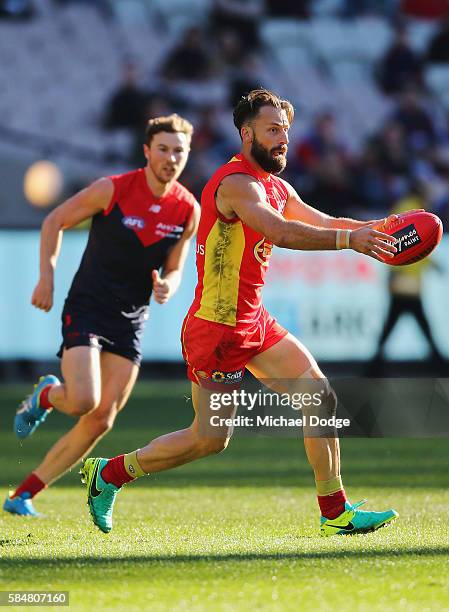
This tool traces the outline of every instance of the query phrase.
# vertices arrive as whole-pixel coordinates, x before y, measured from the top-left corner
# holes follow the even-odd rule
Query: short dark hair
[[[234,123],[240,134],[242,126],[246,123],[257,117],[260,109],[264,106],[271,106],[285,111],[290,125],[293,121],[294,117],[294,109],[291,103],[287,100],[282,99],[276,94],[271,91],[264,88],[260,88],[251,91],[240,99],[234,109],[233,115]]]
[[[154,135],[161,132],[178,133],[185,133],[190,141],[194,129],[191,123],[187,120],[176,114],[170,114],[172,115],[157,117],[149,120],[145,132],[145,143],[149,146]]]

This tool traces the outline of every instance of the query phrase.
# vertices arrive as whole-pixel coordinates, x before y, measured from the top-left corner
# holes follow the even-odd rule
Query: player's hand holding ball
[[[395,238],[386,233],[378,230],[379,221],[374,221],[358,229],[351,231],[348,240],[349,244],[349,248],[372,257],[383,262],[391,260],[397,252],[395,245]],[[339,237],[337,235],[337,245]]]
[[[160,277],[158,270],[152,270],[153,290],[153,296],[157,303],[162,304],[166,303],[170,296],[170,285],[169,281]]]
[[[396,252],[392,258],[388,258],[381,259],[386,263],[396,266],[409,265],[417,262],[428,256],[437,246],[442,238],[443,230],[442,222],[439,217],[422,209],[415,209],[396,215],[387,218],[377,229],[395,239]]]
[[[41,276],[33,292],[31,300],[31,304],[37,308],[42,310],[46,312],[50,311],[53,305],[53,293],[54,289],[53,278],[52,276]]]
[[[368,222],[360,228],[355,230],[337,230],[336,249],[349,248],[370,256],[384,263],[395,266],[407,265],[415,263],[428,256],[436,247],[439,243],[443,234],[442,222],[437,216],[422,209],[415,209],[396,215],[391,215],[384,219]]]

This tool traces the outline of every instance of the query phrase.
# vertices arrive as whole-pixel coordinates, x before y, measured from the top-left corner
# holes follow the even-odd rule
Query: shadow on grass
[[[28,571],[57,567],[59,571],[65,569],[82,569],[83,566],[97,570],[103,566],[110,568],[115,565],[119,568],[132,564],[136,565],[150,563],[158,564],[163,563],[174,565],[182,563],[225,562],[271,561],[321,559],[360,559],[361,553],[364,559],[390,558],[395,559],[417,556],[422,557],[447,557],[449,553],[449,547],[409,547],[411,548],[394,549],[364,550],[363,554],[360,550],[347,550],[290,552],[277,554],[271,553],[247,553],[239,554],[231,553],[227,554],[169,555],[115,556],[86,558],[87,557],[39,558],[41,559],[29,558],[3,558],[0,562],[0,566],[6,566],[10,569],[16,568],[19,573],[24,571],[24,565]],[[298,540],[309,539],[299,537]]]

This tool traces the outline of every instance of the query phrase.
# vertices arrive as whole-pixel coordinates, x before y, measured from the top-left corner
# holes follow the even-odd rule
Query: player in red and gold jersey
[[[278,391],[291,391],[292,385],[301,390],[319,380],[323,396],[320,415],[334,415],[336,410],[335,395],[310,352],[268,314],[261,301],[261,292],[273,245],[296,250],[330,250],[349,248],[378,259],[392,257],[396,250],[389,236],[375,229],[383,221],[362,222],[351,219],[331,217],[304,203],[290,184],[277,176],[285,168],[289,130],[294,114],[291,104],[268,90],[253,90],[239,102],[234,112],[234,121],[242,140],[242,151],[215,172],[203,190],[197,242],[197,259],[198,281],[194,300],[184,322],[181,341],[191,383],[195,417],[191,427],[156,439],[140,450],[108,460],[96,458],[86,460],[83,471],[88,487],[88,501],[95,524],[106,533],[112,528],[112,509],[116,493],[123,484],[145,474],[171,468],[227,448],[232,429],[225,420],[235,415],[235,406],[223,402],[218,408],[210,403],[219,391],[233,389],[241,383],[246,369]],[[307,456],[314,472],[321,515],[320,533],[326,535],[373,531],[397,517],[396,511],[374,512],[362,511],[347,501],[341,480],[339,442],[334,430],[328,429],[316,435],[305,426],[304,439]]]

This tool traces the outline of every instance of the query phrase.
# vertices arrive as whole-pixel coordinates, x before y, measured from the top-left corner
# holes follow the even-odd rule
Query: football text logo
[[[397,240],[395,245],[397,249],[397,255],[411,248],[422,241],[421,240],[419,235],[414,224],[410,224],[404,228],[392,234]]]
[[[145,228],[145,221],[141,217],[133,216],[127,216],[122,219],[122,222],[127,228],[141,230]]]

